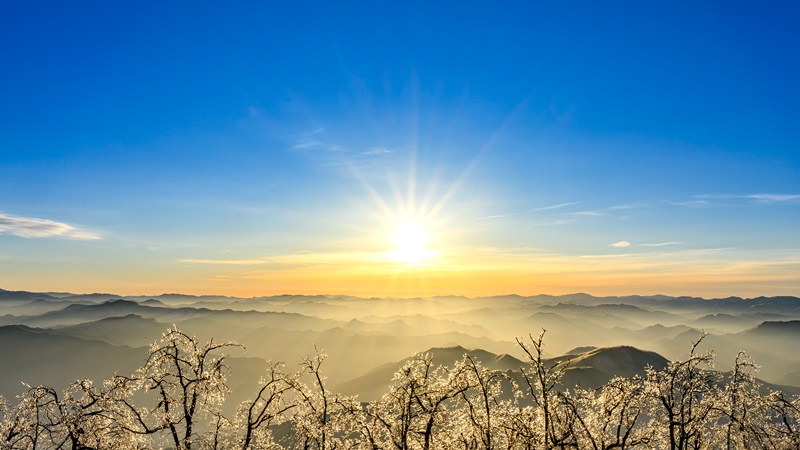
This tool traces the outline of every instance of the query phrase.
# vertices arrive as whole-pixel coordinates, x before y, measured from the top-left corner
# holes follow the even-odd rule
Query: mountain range
[[[544,331],[545,354],[552,365],[564,365],[564,384],[595,388],[616,376],[642,375],[646,367],[662,368],[670,360],[684,358],[693,342],[706,332],[700,350],[715,350],[718,370],[729,371],[739,351],[747,351],[761,367],[760,378],[792,392],[800,383],[800,356],[793,350],[800,337],[800,299],[795,297],[702,299],[694,297],[642,296],[596,297],[585,294],[470,298],[453,296],[409,299],[287,295],[249,298],[168,294],[151,297],[108,294],[43,293],[0,290],[0,394],[11,399],[27,385],[46,384],[62,387],[80,377],[99,381],[118,373],[128,373],[143,363],[149,344],[173,325],[201,339],[239,342],[245,350],[231,349],[231,383],[254,386],[269,361],[280,361],[294,369],[303,357],[320,350],[328,356],[322,368],[333,388],[368,401],[383,393],[393,374],[415,353],[429,353],[436,364],[451,365],[467,354],[489,368],[520,377],[520,368],[526,367],[525,356],[517,342]]]

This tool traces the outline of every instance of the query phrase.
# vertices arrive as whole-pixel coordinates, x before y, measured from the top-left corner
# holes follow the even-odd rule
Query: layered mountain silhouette
[[[247,298],[169,294],[154,296],[122,296],[111,293],[81,294],[0,290],[0,394],[11,399],[25,387],[21,382],[62,386],[79,378],[102,379],[140,367],[150,342],[173,326],[202,340],[235,341],[246,347],[232,354],[230,380],[242,384],[252,374],[256,383],[268,360],[284,362],[289,370],[295,370],[303,357],[319,351],[328,355],[322,368],[331,386],[368,400],[384,392],[396,370],[415,353],[430,352],[436,364],[452,365],[466,354],[492,370],[502,371],[520,383],[520,368],[526,368],[525,355],[514,340],[525,340],[545,330],[545,354],[549,363],[564,369],[564,386],[599,387],[614,376],[642,375],[645,367],[661,368],[670,360],[685,358],[692,343],[707,333],[698,351],[715,351],[718,370],[729,371],[739,351],[747,351],[761,367],[758,377],[779,385],[800,386],[800,356],[795,350],[800,334],[800,299],[793,297],[704,299],[695,297],[646,296],[596,297],[586,294],[521,296],[515,295],[475,298],[452,296],[403,299],[321,295],[287,295]]]
[[[41,384],[47,384],[64,389],[69,383],[78,379],[88,378],[99,382],[114,375],[115,372],[130,373],[142,364],[148,352],[145,347],[136,348],[112,345],[106,342],[68,336],[51,330],[32,328],[22,325],[0,326],[0,356],[3,368],[0,377],[0,393],[8,399],[25,390],[24,383],[34,386]]]

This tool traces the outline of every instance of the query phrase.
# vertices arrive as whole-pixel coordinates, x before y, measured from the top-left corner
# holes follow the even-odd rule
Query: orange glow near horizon
[[[45,292],[64,291],[75,293],[107,292],[122,295],[157,295],[163,293],[179,293],[195,295],[221,295],[246,297],[288,294],[316,295],[321,294],[387,297],[409,297],[443,295],[461,295],[471,297],[512,294],[527,295],[548,294],[557,295],[581,292],[599,296],[640,294],[688,295],[706,297],[790,295],[800,289],[796,274],[800,269],[797,262],[774,263],[731,261],[721,259],[675,260],[666,256],[657,261],[646,261],[644,257],[607,258],[601,262],[594,258],[546,254],[506,254],[490,249],[460,250],[448,247],[434,258],[415,264],[402,264],[387,258],[385,252],[294,254],[246,264],[199,262],[177,262],[171,266],[148,270],[125,271],[99,268],[92,278],[53,275],[47,278],[17,277],[14,283],[4,284],[3,289]],[[763,286],[774,286],[767,291]]]

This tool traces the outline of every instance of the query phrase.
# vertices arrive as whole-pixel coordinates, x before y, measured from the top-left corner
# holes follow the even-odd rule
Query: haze
[[[738,377],[737,355],[744,350],[759,365],[750,398],[770,411],[760,423],[778,424],[778,408],[794,404],[788,442],[800,443],[800,357],[796,351],[800,328],[800,31],[799,3],[744,4],[623,2],[478,4],[469,2],[336,3],[318,2],[228,4],[203,1],[186,4],[110,2],[96,4],[3,2],[0,7],[0,430],[7,436],[40,384],[63,394],[75,380],[89,379],[103,389],[143,366],[168,336],[239,343],[208,354],[228,362],[230,398],[217,417],[232,416],[279,360],[291,369],[323,360],[328,386],[366,411],[409,366],[430,364],[439,375],[470,359],[506,381],[501,396],[510,403],[529,366],[564,371],[556,386],[574,394],[577,385],[596,393],[621,379],[653,382],[694,347],[716,352],[716,366],[684,372],[714,379],[714,389]],[[303,421],[294,416],[264,431],[285,437]],[[544,361],[526,352],[544,330]],[[60,440],[60,422],[43,428]],[[518,413],[536,402],[529,399],[513,405]],[[731,413],[706,429],[737,420]],[[351,436],[341,428],[329,436]]]

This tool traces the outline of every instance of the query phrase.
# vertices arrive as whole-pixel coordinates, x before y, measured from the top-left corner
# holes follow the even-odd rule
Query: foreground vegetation
[[[130,376],[115,376],[98,386],[81,379],[62,392],[47,386],[30,387],[13,405],[0,397],[0,449],[137,449],[165,447],[179,449],[561,449],[800,449],[800,400],[761,387],[754,376],[757,368],[745,353],[739,353],[733,372],[723,374],[713,370],[714,354],[698,352],[696,341],[685,360],[673,361],[663,370],[648,368],[644,377],[615,378],[599,389],[564,388],[560,383],[565,366],[548,364],[543,358],[543,334],[517,341],[527,357],[527,365],[518,372],[489,371],[468,354],[452,367],[435,367],[429,354],[416,354],[396,374],[382,399],[365,404],[327,389],[321,352],[304,359],[298,372],[287,371],[282,364],[271,364],[257,391],[228,418],[221,407],[228,392],[224,351],[236,343],[201,342],[173,327],[151,346],[147,362]]]

